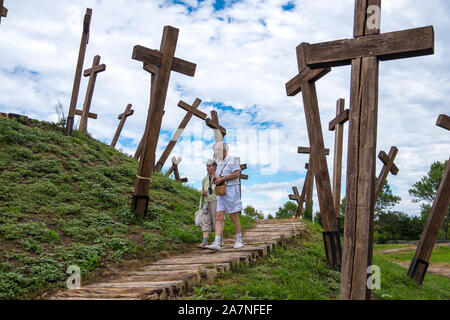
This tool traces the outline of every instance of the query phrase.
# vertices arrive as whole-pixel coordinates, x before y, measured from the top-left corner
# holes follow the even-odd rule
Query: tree
[[[253,219],[262,220],[264,219],[264,215],[259,211],[257,210],[253,207],[249,205],[245,207],[244,211],[244,215],[249,217]]]
[[[278,211],[276,213],[275,218],[279,219],[288,218],[292,218],[296,214],[298,206],[294,202],[290,201],[288,201],[282,206],[284,207],[279,207]]]
[[[435,198],[441,182],[445,169],[447,165],[448,161],[442,163],[438,161],[432,164],[429,171],[426,175],[422,177],[420,181],[416,182],[413,186],[409,191],[409,193],[413,198],[412,202],[423,202],[421,205],[421,214],[423,222],[425,222],[428,216],[430,210]],[[450,227],[450,205],[442,226],[444,236],[444,240],[448,240],[448,231]]]

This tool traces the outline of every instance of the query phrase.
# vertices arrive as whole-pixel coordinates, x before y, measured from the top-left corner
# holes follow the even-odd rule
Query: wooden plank
[[[444,114],[441,114],[438,119],[436,123],[436,125],[445,129],[450,130],[450,117]]]
[[[91,73],[96,73],[102,72],[106,70],[106,65],[104,64],[100,64],[102,65],[99,65],[94,68],[94,72],[92,71],[93,69],[91,68],[85,70],[83,74],[83,76],[87,77],[91,75]]]
[[[144,62],[144,69],[147,68],[151,68],[150,65],[152,65],[157,68],[161,66],[162,58],[162,54],[160,51],[152,49],[147,48],[140,45],[136,45],[133,50],[132,57],[135,60]]]
[[[302,70],[299,74],[292,79],[286,83],[285,88],[286,86],[286,92],[288,96],[294,96],[301,92],[302,88],[302,83],[306,81],[307,82],[315,82],[330,72],[331,72],[331,68],[326,68],[324,69],[308,70],[306,69]]]
[[[7,17],[8,11],[8,9],[2,5],[4,5],[4,0],[0,0],[0,24],[1,22],[1,18],[3,17]]]
[[[88,118],[97,119],[98,119],[98,114],[93,113],[89,112],[88,114]],[[80,116],[81,116],[83,111],[81,110],[76,109],[75,111],[75,115]]]
[[[334,131],[337,126],[342,125],[349,120],[349,118],[350,110],[348,109],[346,110],[344,110],[338,114],[336,118],[332,120],[329,124],[329,131]]]
[[[345,110],[345,99],[338,99],[336,105],[336,113],[337,117],[330,124],[330,131],[335,131],[334,155],[333,164],[333,193],[334,205],[336,214],[336,218],[340,218],[341,192],[342,168],[343,142],[344,128],[344,122],[349,120],[349,109]],[[333,127],[331,130],[331,125],[334,121]]]
[[[297,153],[300,154],[310,154],[311,152],[311,148],[305,147],[298,147],[298,149]],[[326,148],[325,150],[324,148],[324,152],[327,157],[330,153],[330,149]]]
[[[196,64],[180,59],[175,57],[173,61],[172,70],[179,73],[189,76],[193,77],[195,75],[196,69]]]
[[[397,175],[399,169],[395,166],[394,161],[396,156],[398,152],[398,150],[395,146],[391,148],[388,156],[387,154],[382,151],[380,152],[379,157],[382,161],[383,161],[384,165],[376,182],[375,193],[375,204],[382,192],[383,187],[386,181],[387,177],[390,171],[393,175]]]
[[[66,135],[72,135],[74,120],[75,112],[78,99],[79,92],[82,72],[85,56],[87,46],[89,39],[90,27],[92,15],[92,9],[88,8],[85,15],[83,25],[83,31],[80,46],[77,63],[75,74],[74,81],[68,115],[66,126]]]
[[[183,101],[180,101],[178,105],[181,108],[188,112],[192,113],[196,116],[203,120],[206,120],[207,118],[207,114],[197,109],[197,108],[201,103],[201,100],[197,98],[198,99],[194,102],[193,106],[191,106]],[[197,107],[194,107],[196,106],[197,104]]]
[[[358,37],[357,39],[347,39],[327,42],[314,44],[306,44],[306,65],[313,69],[350,65],[353,59],[364,57],[376,57],[382,61],[429,55],[434,54],[434,31],[433,26],[429,26],[413,29]]]

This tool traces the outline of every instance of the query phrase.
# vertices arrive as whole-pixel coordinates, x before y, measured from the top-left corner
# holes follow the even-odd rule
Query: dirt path
[[[427,271],[429,273],[445,276],[450,278],[450,265],[448,264],[430,264]],[[400,261],[394,261],[396,260],[392,261],[397,264],[406,268],[409,268],[410,264],[410,262]]]
[[[130,300],[156,300],[179,296],[191,290],[197,284],[214,278],[219,274],[234,268],[240,264],[248,265],[259,259],[264,259],[277,243],[284,239],[296,236],[305,229],[305,225],[301,221],[290,219],[284,220],[268,220],[258,221],[253,228],[243,232],[243,236],[245,247],[233,250],[234,238],[225,239],[225,245],[221,251],[217,252],[204,249],[196,249],[186,254],[171,257],[157,261],[136,271],[126,271],[102,283],[96,283],[84,286],[80,289],[62,291],[50,297],[51,300],[100,300],[107,299]]]

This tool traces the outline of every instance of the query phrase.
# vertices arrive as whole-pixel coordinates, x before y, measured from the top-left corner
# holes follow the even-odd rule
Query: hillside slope
[[[197,190],[183,185],[160,174],[154,174],[150,195],[149,216],[142,220],[136,220],[130,211],[131,197],[133,193],[138,162],[126,155],[88,136],[75,131],[73,137],[66,137],[61,126],[45,122],[33,121],[27,122],[0,117],[0,299],[22,299],[35,298],[46,292],[50,292],[65,286],[67,266],[77,265],[81,268],[83,284],[114,273],[118,268],[134,268],[144,263],[175,252],[184,252],[201,238],[201,230],[192,223],[200,195]],[[251,219],[242,216],[244,229],[251,225]],[[227,221],[225,233],[231,232],[231,221]]]

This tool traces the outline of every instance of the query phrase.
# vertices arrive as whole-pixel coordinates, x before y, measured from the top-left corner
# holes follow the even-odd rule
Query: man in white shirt
[[[215,239],[214,243],[206,248],[214,250],[220,250],[223,236],[224,220],[225,214],[230,214],[230,217],[235,226],[236,240],[234,247],[236,249],[241,248],[244,246],[241,233],[241,227],[239,219],[239,214],[243,211],[240,190],[240,175],[241,171],[239,162],[237,158],[228,155],[229,148],[227,144],[223,142],[219,142],[214,147],[214,157],[217,161],[216,177],[215,184],[217,186],[224,182],[226,186],[226,195],[217,195],[217,206],[215,235]]]

